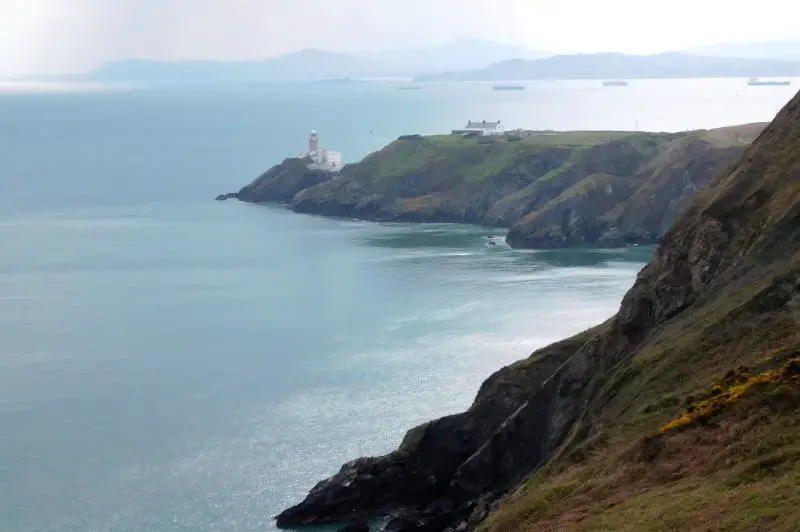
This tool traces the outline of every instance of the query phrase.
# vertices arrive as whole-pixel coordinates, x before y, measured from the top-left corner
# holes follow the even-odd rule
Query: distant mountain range
[[[227,61],[193,60],[179,62],[135,59],[109,62],[86,74],[71,76],[72,80],[99,82],[124,83],[128,82],[184,84],[246,82],[307,81],[322,79],[372,76],[379,77],[393,75],[393,69],[377,60],[360,58],[345,54],[312,49],[307,49],[275,58],[253,61]]]
[[[734,57],[752,59],[776,59],[783,60],[800,61],[800,41],[773,41],[771,42],[749,43],[722,43],[685,50],[686,53],[703,56],[720,57]]]
[[[679,52],[671,52],[646,56],[609,53],[560,55],[473,38],[463,38],[439,46],[408,50],[341,53],[314,49],[307,49],[273,58],[248,61],[225,61],[203,60],[173,61],[130,59],[109,62],[88,73],[68,76],[36,76],[36,80],[81,81],[108,83],[187,84],[247,83],[360,79],[365,78],[414,78],[418,81],[508,81],[546,79],[676,78],[697,77],[747,77],[800,76],[800,42],[784,42],[745,44],[721,44]]]
[[[407,73],[413,76],[453,70],[465,70],[482,68],[490,64],[509,59],[520,59],[529,60],[538,59],[554,55],[550,52],[532,50],[521,47],[502,44],[483,39],[469,38],[462,38],[436,47],[407,50],[376,52],[365,52],[356,55],[370,59],[375,59],[388,64],[399,72]]]
[[[631,55],[615,53],[560,55],[534,60],[515,59],[498,62],[480,69],[417,76],[416,81],[506,81],[560,79],[585,79],[688,78],[800,76],[800,61],[784,61],[769,59],[756,59],[697,56],[678,52],[671,52],[652,55]]]
[[[488,64],[510,58],[535,59],[549,54],[479,39],[465,38],[434,47],[408,50],[344,53],[307,49],[274,58],[251,61],[214,61],[206,60],[168,61],[133,59],[109,62],[88,73],[72,76],[67,79],[78,81],[106,82],[177,83],[181,84],[243,82],[304,81],[350,78],[413,77],[418,75],[452,69],[464,70],[481,68]]]

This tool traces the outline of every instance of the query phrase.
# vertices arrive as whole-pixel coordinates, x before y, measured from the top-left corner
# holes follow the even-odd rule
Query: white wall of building
[[[326,151],[325,154],[325,159],[328,164],[333,167],[338,167],[342,166],[342,158],[341,153],[332,151]]]

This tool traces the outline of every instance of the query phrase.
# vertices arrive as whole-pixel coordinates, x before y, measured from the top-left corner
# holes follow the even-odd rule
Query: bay
[[[309,130],[318,129],[323,144],[352,162],[401,134],[445,132],[471,119],[502,119],[508,128],[681,130],[769,120],[793,92],[785,87],[747,88],[742,80],[639,81],[621,90],[604,88],[595,82],[539,82],[521,93],[496,93],[486,84],[436,84],[419,91],[399,91],[389,84],[258,86],[177,90],[0,84],[0,499],[0,531],[271,530],[273,515],[351,458],[390,451],[412,425],[465,408],[488,374],[544,345],[609,318],[652,250],[523,252],[507,249],[500,230],[465,226],[380,224],[296,215],[278,207],[213,202],[215,194],[236,189],[270,165],[302,150]]]

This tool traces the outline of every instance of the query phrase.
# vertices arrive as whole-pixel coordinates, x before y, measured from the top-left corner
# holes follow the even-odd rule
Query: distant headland
[[[507,243],[516,248],[553,248],[590,245],[613,247],[656,244],[686,201],[721,168],[736,159],[765,126],[757,124],[675,133],[658,133],[615,131],[555,131],[505,130],[501,120],[470,120],[447,135],[405,135],[357,163],[342,165],[340,154],[322,149],[316,130],[309,137],[308,150],[273,167],[238,191],[219,195],[217,200],[236,199],[250,203],[278,202],[297,212],[377,221],[466,223],[509,228]]]
[[[491,64],[483,68],[470,70],[421,75],[414,81],[511,81],[561,79],[661,79],[676,78],[779,77],[800,76],[800,60],[756,59],[705,57],[676,52],[652,55],[633,55],[617,53],[608,53],[561,55],[533,60],[511,59]]]

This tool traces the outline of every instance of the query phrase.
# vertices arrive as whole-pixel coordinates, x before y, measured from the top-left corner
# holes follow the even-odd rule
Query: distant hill
[[[88,73],[69,77],[70,80],[112,83],[127,82],[182,84],[244,82],[309,81],[332,79],[389,77],[402,77],[411,78],[417,75],[442,71],[480,68],[497,61],[514,58],[529,59],[543,57],[544,53],[478,39],[464,38],[435,47],[407,50],[343,53],[312,49],[307,49],[274,58],[250,61],[221,61],[205,60],[171,61],[132,59],[108,62]]]
[[[651,55],[632,55],[612,53],[561,55],[535,60],[523,60],[517,59],[498,62],[481,69],[418,76],[417,81],[500,81],[554,79],[673,78],[744,77],[800,76],[800,62],[759,59],[705,57],[676,52]]]
[[[720,43],[712,45],[690,49],[684,52],[696,55],[716,57],[735,57],[753,59],[774,59],[783,60],[800,61],[800,41],[774,41],[770,42],[750,43]]]
[[[493,63],[513,59],[523,59],[527,60],[538,59],[553,55],[549,52],[528,49],[521,47],[503,44],[483,39],[473,38],[462,38],[441,45],[429,48],[375,52],[367,52],[359,55],[366,58],[379,59],[390,64],[400,72],[409,73],[413,76],[447,71],[468,70],[482,68]]]
[[[176,62],[151,60],[122,60],[105,63],[95,70],[72,78],[83,81],[108,82],[189,83],[261,82],[280,81],[308,81],[322,79],[368,76],[387,76],[392,74],[391,66],[382,64],[378,59],[366,59],[344,54],[312,49],[307,49],[275,58],[255,61],[220,61],[198,60]]]

